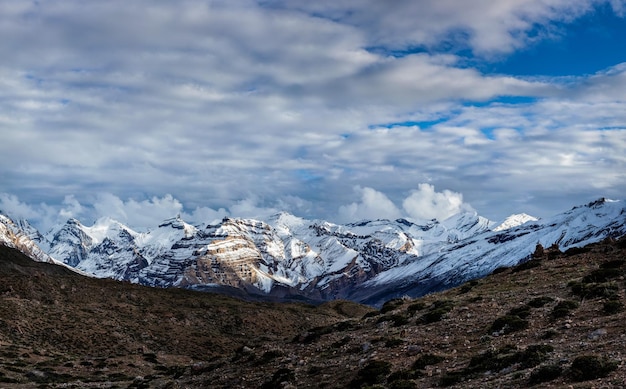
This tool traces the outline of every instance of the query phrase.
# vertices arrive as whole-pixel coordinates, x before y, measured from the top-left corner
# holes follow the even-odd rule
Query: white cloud
[[[466,211],[472,210],[471,206],[463,202],[463,195],[446,189],[441,192],[436,192],[433,185],[423,183],[418,185],[418,189],[411,192],[410,196],[405,199],[402,204],[404,211],[412,218],[422,220],[436,219],[442,221],[453,215]]]
[[[340,206],[338,213],[339,219],[345,222],[349,222],[362,220],[385,219],[393,220],[401,216],[401,213],[391,200],[383,193],[371,188],[365,187],[356,187],[354,190],[355,194],[360,197],[360,201]]]
[[[162,197],[153,197],[149,199],[138,201],[133,199],[129,199],[125,201],[114,195],[109,193],[103,193],[98,195],[93,207],[97,218],[104,217],[110,217],[133,228],[141,229],[148,227],[154,227],[164,220],[181,214],[183,210],[183,206],[181,202],[169,194]]]
[[[77,199],[72,195],[66,195],[62,203],[63,206],[59,212],[59,217],[63,219],[76,218],[80,218],[84,211],[83,207]]]

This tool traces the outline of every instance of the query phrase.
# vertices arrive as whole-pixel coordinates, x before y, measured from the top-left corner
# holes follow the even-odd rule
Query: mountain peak
[[[525,213],[518,214],[513,214],[508,217],[501,223],[492,230],[495,231],[502,231],[517,227],[527,222],[532,221],[537,221],[538,219],[532,216]]]

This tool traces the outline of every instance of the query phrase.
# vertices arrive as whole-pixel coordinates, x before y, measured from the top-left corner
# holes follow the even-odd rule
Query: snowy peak
[[[15,222],[7,216],[0,213],[0,244],[8,247],[15,248],[36,261],[52,263],[57,263],[48,254],[39,247],[38,241],[44,238],[27,221],[23,220]]]
[[[522,225],[530,221],[537,221],[538,219],[532,216],[525,213],[521,213],[519,214],[514,214],[506,218],[503,222],[493,229],[493,231],[502,231]]]

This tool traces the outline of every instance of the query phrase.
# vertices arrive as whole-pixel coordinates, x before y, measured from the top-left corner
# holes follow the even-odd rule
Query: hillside
[[[451,290],[417,299],[397,299],[386,303],[380,311],[342,301],[322,305],[251,303],[217,295],[178,289],[156,289],[117,281],[85,278],[59,266],[34,262],[12,249],[0,247],[1,302],[0,307],[0,381],[3,387],[99,387],[171,388],[196,387],[250,388],[296,387],[300,388],[359,387],[378,384],[382,387],[399,388],[444,386],[469,388],[524,387],[539,381],[540,387],[607,387],[623,385],[626,323],[624,310],[626,259],[626,238],[617,242],[606,241],[563,253],[553,249],[536,250],[535,259],[513,268],[504,268],[483,279],[470,282]],[[607,377],[584,376],[595,372]]]

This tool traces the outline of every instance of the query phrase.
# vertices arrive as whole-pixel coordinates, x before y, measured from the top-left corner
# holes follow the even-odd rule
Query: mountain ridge
[[[252,295],[285,296],[321,301],[343,298],[378,306],[390,298],[406,295],[413,297],[455,286],[471,279],[483,277],[499,267],[513,266],[529,258],[533,248],[539,243],[546,247],[557,245],[562,249],[596,242],[607,237],[618,237],[626,234],[626,209],[623,201],[600,199],[546,219],[538,220],[527,215],[513,215],[503,224],[497,225],[473,212],[460,213],[443,221],[369,220],[341,225],[321,220],[308,220],[283,212],[273,215],[265,221],[226,217],[220,223],[192,226],[178,216],[166,220],[153,229],[139,233],[110,218],[99,219],[89,228],[73,218],[44,236],[35,231],[26,232],[19,230],[20,223],[6,222],[23,237],[36,236],[49,256],[77,269],[102,278],[110,278],[159,287],[180,287],[200,289],[221,287],[239,289]]]

